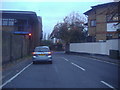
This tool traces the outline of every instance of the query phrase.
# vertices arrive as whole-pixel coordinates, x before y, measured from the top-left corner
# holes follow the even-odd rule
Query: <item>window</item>
[[[50,51],[49,48],[35,48],[35,51],[38,52],[46,52]]]
[[[96,20],[91,20],[90,25],[91,26],[96,26]]]
[[[8,25],[8,19],[2,19],[2,25],[4,26]]]
[[[9,19],[8,25],[11,26],[15,25],[14,24],[14,19]]]
[[[13,26],[16,20],[17,19],[2,19],[2,25],[5,26]]]
[[[106,36],[107,40],[112,39],[112,34],[106,34]]]
[[[118,21],[118,13],[114,14],[112,14],[106,15],[106,21],[109,22]]]

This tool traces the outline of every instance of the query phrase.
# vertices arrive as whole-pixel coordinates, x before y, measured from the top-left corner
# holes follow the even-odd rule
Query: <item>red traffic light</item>
[[[32,36],[32,34],[30,33],[27,35]]]

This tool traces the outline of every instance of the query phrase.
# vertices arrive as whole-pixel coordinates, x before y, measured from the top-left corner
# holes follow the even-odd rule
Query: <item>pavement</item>
[[[120,65],[120,59],[115,59],[108,57],[110,56],[104,55],[100,55],[94,54],[90,54],[78,53],[70,53],[68,54],[80,55],[80,56],[92,58],[105,61],[113,63]]]
[[[31,57],[32,56],[27,56],[16,60],[12,62],[8,62],[8,63],[2,65],[2,70],[6,70],[8,68],[18,64],[22,62],[30,59]]]
[[[118,64],[120,64],[120,60],[118,59],[113,59],[108,56],[95,55],[92,55],[91,58],[93,58],[106,61]]]

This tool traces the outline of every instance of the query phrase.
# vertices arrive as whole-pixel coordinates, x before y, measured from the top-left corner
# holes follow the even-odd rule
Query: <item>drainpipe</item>
[[[10,33],[10,61],[11,63],[13,59],[12,52],[12,36],[13,38],[12,33]]]
[[[97,19],[96,14],[97,14],[95,9],[95,19],[96,23],[95,32],[95,36],[94,37],[96,43],[96,35],[97,23]]]
[[[21,45],[21,58],[23,58],[23,38],[22,36]]]

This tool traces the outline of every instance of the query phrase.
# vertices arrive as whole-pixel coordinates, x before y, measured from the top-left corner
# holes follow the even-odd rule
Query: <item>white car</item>
[[[48,46],[39,46],[35,48],[33,53],[31,54],[33,54],[32,59],[33,57],[33,64],[35,64],[37,62],[48,62],[52,64],[52,53],[49,48]]]

